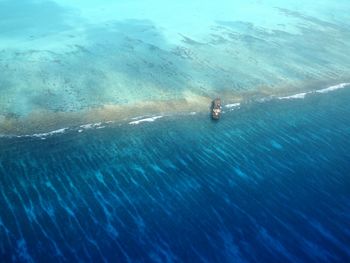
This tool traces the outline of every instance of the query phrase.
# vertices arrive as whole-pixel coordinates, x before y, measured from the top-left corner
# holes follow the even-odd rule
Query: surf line
[[[350,87],[350,83],[341,83],[336,85],[335,85],[322,89],[312,91],[301,93],[296,94],[288,96],[279,97],[277,98],[281,100],[290,99],[304,99],[305,97],[306,96],[310,94],[320,93],[322,94],[345,88],[348,87]]]
[[[158,119],[165,117],[161,115],[160,115],[158,116],[157,116],[146,118],[141,119],[129,122],[130,125],[137,125],[143,122],[153,122]]]

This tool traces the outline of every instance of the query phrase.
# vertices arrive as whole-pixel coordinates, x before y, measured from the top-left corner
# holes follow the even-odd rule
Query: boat
[[[211,115],[212,119],[217,120],[219,120],[221,116],[221,99],[219,98],[217,98],[212,101],[211,111]]]

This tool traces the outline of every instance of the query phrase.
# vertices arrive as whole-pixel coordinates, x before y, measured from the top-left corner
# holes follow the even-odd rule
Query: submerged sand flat
[[[80,124],[91,121],[120,120],[138,115],[177,112],[206,111],[212,97],[220,96],[230,104],[252,98],[306,91],[349,81],[350,55],[350,5],[347,0],[337,1],[326,0],[315,5],[314,1],[244,1],[177,1],[173,4],[162,1],[78,1],[0,0],[0,134],[21,134]]]

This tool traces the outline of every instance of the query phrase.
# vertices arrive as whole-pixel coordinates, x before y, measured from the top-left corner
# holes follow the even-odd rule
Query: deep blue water
[[[241,109],[226,113],[218,123],[211,122],[206,114],[169,117],[138,125],[126,125],[54,135],[45,140],[29,138],[13,139],[0,138],[0,262],[350,262],[350,88],[329,93],[312,95],[300,100],[273,100],[268,102],[243,105]]]

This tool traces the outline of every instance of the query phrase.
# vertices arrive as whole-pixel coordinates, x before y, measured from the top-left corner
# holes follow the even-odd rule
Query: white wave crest
[[[147,115],[142,115],[140,116],[132,117],[131,120],[139,120],[143,118],[147,117]]]
[[[65,133],[68,129],[69,128],[63,128],[55,130],[49,132],[41,133],[30,134],[24,135],[18,135],[17,138],[26,137],[35,137],[40,138],[47,137],[52,135]]]
[[[9,135],[4,134],[0,134],[0,138],[39,138],[44,139],[49,136],[53,136],[52,135],[65,133],[69,128],[62,128],[60,129],[54,130],[49,132],[41,133],[28,134],[20,135],[13,135],[9,134]]]
[[[350,86],[350,83],[340,83],[340,84],[328,87],[328,88],[317,90],[314,92],[319,93],[326,93],[340,89],[347,88],[345,87]]]
[[[128,123],[131,125],[137,125],[143,122],[152,122],[156,120],[156,119],[160,119],[161,118],[165,116],[163,116],[159,115],[161,116],[157,116],[141,119],[136,121],[132,121]]]
[[[296,94],[288,96],[280,97],[277,98],[281,100],[288,99],[304,99],[306,95],[310,94],[321,93],[326,93],[340,89],[347,88],[345,87],[350,87],[350,83],[339,83],[341,84],[334,85],[326,88],[313,91],[312,91],[301,93]]]
[[[90,129],[98,127],[102,125],[102,123],[100,122],[96,123],[93,123],[81,125],[80,127],[86,129]]]
[[[231,104],[227,104],[223,106],[227,108],[233,108],[238,107],[242,104],[238,103],[233,103]]]
[[[277,98],[281,100],[296,99],[304,99],[306,95],[311,93],[313,92],[307,92],[303,93],[300,93],[288,96],[280,97]]]

